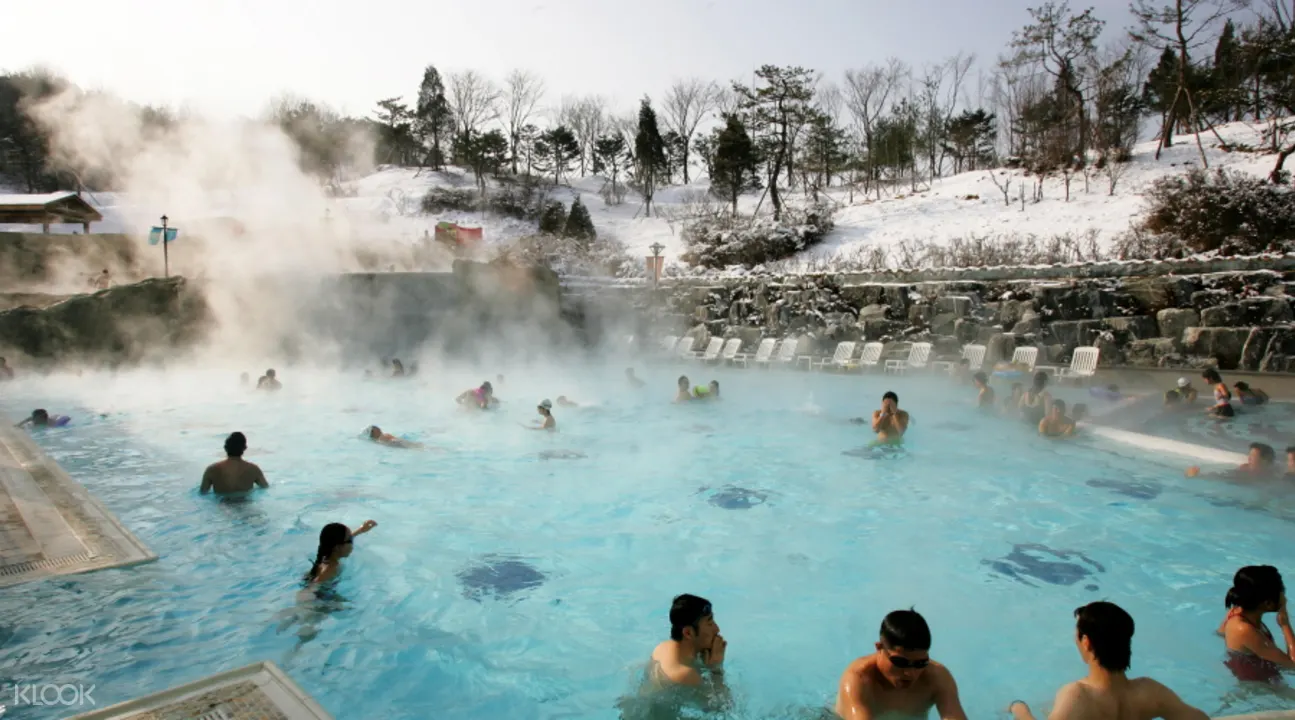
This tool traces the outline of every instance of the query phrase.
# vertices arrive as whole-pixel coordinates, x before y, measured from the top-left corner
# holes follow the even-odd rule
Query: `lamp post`
[[[164,277],[169,278],[169,258],[167,238],[167,228],[168,218],[165,214],[160,218],[162,225],[161,241],[164,251]]]
[[[664,250],[664,246],[658,242],[654,242],[649,248],[653,253],[653,284],[654,290],[658,289],[660,270],[660,254]]]

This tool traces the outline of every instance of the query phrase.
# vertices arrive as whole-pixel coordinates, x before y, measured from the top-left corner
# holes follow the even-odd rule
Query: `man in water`
[[[689,388],[690,382],[687,376],[680,376],[677,382],[677,393],[673,403],[682,403],[691,401],[693,398]]]
[[[908,412],[898,408],[898,401],[897,394],[892,391],[887,391],[883,396],[881,409],[874,411],[871,427],[878,436],[878,443],[900,443],[910,421]]]
[[[882,623],[875,653],[856,659],[845,671],[840,680],[835,709],[836,715],[847,720],[868,720],[893,717],[912,718],[926,718],[934,706],[942,720],[968,720],[961,705],[956,682],[948,669],[928,657],[931,640],[930,629],[922,615],[911,609],[894,611],[886,616]]]
[[[0,357],[0,381],[11,380],[14,378],[14,372],[12,368],[7,365],[7,361],[4,357]]]
[[[1271,477],[1276,474],[1275,459],[1275,452],[1272,447],[1264,443],[1255,442],[1250,444],[1246,463],[1242,464],[1233,470],[1221,473],[1212,473],[1208,476],[1236,480],[1257,479]],[[1186,477],[1199,477],[1202,469],[1198,466],[1191,466],[1186,471]],[[1290,447],[1288,450],[1288,473],[1290,464],[1289,455]]]
[[[51,419],[49,413],[44,409],[37,409],[27,418],[14,425],[17,429],[30,425],[36,427],[48,427],[51,423]]]
[[[977,406],[983,410],[993,410],[995,402],[995,396],[993,388],[989,385],[988,376],[983,372],[976,372],[973,377],[974,383],[978,390]]]
[[[1061,400],[1053,400],[1047,416],[1040,421],[1038,427],[1038,434],[1049,437],[1064,437],[1073,435],[1075,428],[1075,422],[1065,414],[1067,405]]]
[[[1131,662],[1131,639],[1134,633],[1134,622],[1130,615],[1117,605],[1107,602],[1093,602],[1076,610],[1076,642],[1081,656],[1089,668],[1088,677],[1066,685],[1058,691],[1049,719],[1054,720],[1148,720],[1159,718],[1167,720],[1208,720],[1206,713],[1183,702],[1172,690],[1150,678],[1129,679],[1126,674]],[[1016,720],[1034,720],[1035,716],[1024,702],[1016,701],[1007,708]]]
[[[368,430],[368,437],[373,441],[380,444],[392,447],[414,449],[420,449],[423,445],[402,439],[388,433],[383,432],[380,427],[373,425]]]
[[[247,448],[247,440],[242,432],[232,432],[223,445],[228,458],[209,465],[203,475],[200,490],[202,494],[214,491],[218,495],[249,492],[256,486],[267,489],[269,485],[260,467],[244,460],[242,456]]]
[[[644,381],[637,377],[633,368],[626,368],[625,375],[628,383],[633,387],[642,387],[646,384]]]
[[[257,390],[263,390],[276,391],[281,389],[281,384],[277,379],[276,371],[273,369],[268,369],[263,377],[258,379],[257,386]]]
[[[646,674],[646,683],[654,689],[662,689],[672,686],[699,686],[703,684],[703,670],[713,685],[723,687],[723,663],[726,651],[726,644],[714,619],[711,602],[689,593],[674,598],[669,615],[671,626],[670,639],[661,643],[654,649]]]

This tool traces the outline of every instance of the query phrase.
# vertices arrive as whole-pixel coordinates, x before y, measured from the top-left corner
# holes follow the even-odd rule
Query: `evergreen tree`
[[[596,238],[596,231],[591,216],[578,195],[572,204],[569,214],[566,219],[563,232],[566,236],[583,242],[586,246]]]
[[[470,131],[455,138],[453,150],[457,163],[472,170],[479,190],[484,197],[486,191],[486,176],[497,175],[502,167],[508,162],[508,140],[499,129],[494,129],[485,133]]]
[[[423,143],[428,143],[428,155],[423,162],[435,169],[444,166],[443,142],[452,131],[452,115],[450,106],[446,97],[444,85],[439,72],[434,66],[428,65],[425,69],[419,91],[415,112],[415,131]]]
[[[560,201],[551,201],[545,208],[540,217],[538,229],[540,233],[550,235],[559,235],[563,234],[567,218],[566,209]]]
[[[645,201],[645,215],[650,216],[655,190],[662,181],[667,165],[666,151],[663,139],[659,131],[656,114],[652,107],[649,99],[645,97],[640,106],[638,127],[635,139],[635,175]]]
[[[1160,115],[1162,131],[1169,136],[1164,138],[1164,146],[1172,146],[1172,134],[1178,118],[1170,118],[1169,113],[1174,110],[1178,75],[1178,55],[1172,48],[1166,47],[1162,53],[1158,63],[1150,72],[1143,89],[1143,103],[1146,108]]]
[[[717,127],[710,135],[698,135],[692,144],[691,151],[701,162],[704,169],[708,177],[713,175],[714,169],[713,163],[716,138],[721,129]]]
[[[404,166],[418,162],[414,155],[418,146],[413,134],[413,113],[401,102],[399,96],[378,101],[376,110],[378,130],[375,151],[375,161],[380,164],[392,164]]]
[[[993,163],[995,130],[995,115],[979,108],[973,111],[967,110],[949,120],[947,135],[951,144],[949,151],[954,159],[954,172],[973,171],[981,167],[986,167]]]
[[[543,172],[552,172],[555,184],[560,184],[563,174],[570,171],[573,163],[580,155],[580,148],[577,140],[571,130],[565,126],[560,125],[540,134],[535,141],[535,166]]]
[[[1210,84],[1207,102],[1207,110],[1212,114],[1216,115],[1224,122],[1241,119],[1245,105],[1245,72],[1240,44],[1237,40],[1234,23],[1228,18],[1223,28],[1216,44],[1213,67],[1210,74]]]
[[[612,185],[612,198],[621,198],[617,185],[619,173],[628,160],[626,142],[622,134],[615,132],[602,135],[594,144],[594,172],[608,174]]]
[[[731,114],[726,116],[724,126],[714,137],[714,151],[710,173],[712,193],[728,202],[736,217],[738,200],[744,192],[758,190],[761,186],[758,168],[759,158],[756,146],[740,119]]]
[[[663,174],[664,180],[667,184],[675,182],[676,175],[682,175],[687,152],[686,143],[681,135],[673,130],[669,130],[662,137],[663,144],[665,149],[666,165]]]
[[[796,129],[802,127],[811,115],[814,96],[814,76],[810,70],[798,67],[781,67],[766,65],[756,71],[757,86],[750,88],[734,83],[734,90],[740,98],[740,108],[747,118],[748,130],[754,137],[767,166],[769,196],[773,206],[775,220],[780,219],[783,205],[778,186],[778,176],[794,162],[793,146]]]
[[[848,142],[845,131],[834,123],[825,113],[814,112],[809,121],[808,129],[802,149],[803,157],[801,164],[805,172],[810,176],[811,187],[815,193],[822,188],[830,187],[832,176],[843,170],[848,157],[846,149]]]

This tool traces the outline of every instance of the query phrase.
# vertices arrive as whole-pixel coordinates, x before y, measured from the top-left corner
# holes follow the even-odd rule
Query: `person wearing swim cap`
[[[693,397],[689,389],[690,382],[687,376],[680,376],[677,382],[677,393],[673,403],[683,403],[692,401]]]
[[[1179,377],[1176,383],[1176,388],[1166,391],[1164,401],[1165,406],[1190,404],[1196,401],[1198,394],[1196,389],[1192,387],[1190,380],[1185,377]]]
[[[374,425],[367,428],[367,434],[369,439],[377,443],[391,447],[415,449],[422,448],[421,444],[402,439],[388,433],[383,432],[380,427]]]
[[[484,381],[480,387],[465,391],[456,398],[456,401],[460,406],[482,410],[486,410],[498,403],[493,394],[493,387],[489,381]]]
[[[556,422],[551,413],[552,403],[549,399],[543,399],[537,407],[537,412],[543,419],[541,423],[537,425],[525,426],[529,429],[536,430],[556,430]]]
[[[214,491],[218,495],[245,493],[256,487],[268,489],[269,485],[262,471],[256,464],[241,459],[247,448],[247,440],[242,432],[232,432],[223,445],[228,458],[210,465],[203,474],[200,490],[201,495]]]

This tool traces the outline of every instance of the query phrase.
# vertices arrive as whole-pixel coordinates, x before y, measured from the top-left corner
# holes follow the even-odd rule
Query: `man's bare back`
[[[1118,679],[1110,685],[1101,685],[1088,678],[1063,686],[1057,695],[1052,713],[1048,716],[1049,720],[1152,720],[1160,717],[1166,720],[1208,720],[1208,714],[1186,704],[1170,689],[1150,678]],[[1034,716],[1022,705],[1018,704],[1013,709],[1016,720],[1033,720]]]
[[[259,467],[238,457],[231,457],[212,464],[204,472],[200,492],[204,494],[213,491],[217,494],[239,493],[251,491],[255,485],[265,489],[269,487],[267,480]]]
[[[846,720],[910,720],[916,718],[927,718],[931,709],[938,705],[942,691],[955,702],[956,713],[950,708],[941,708],[949,711],[944,717],[966,719],[957,700],[956,684],[947,668],[933,661],[908,687],[896,687],[886,680],[878,668],[876,654],[856,659],[845,671],[840,681],[835,709],[836,714]]]

